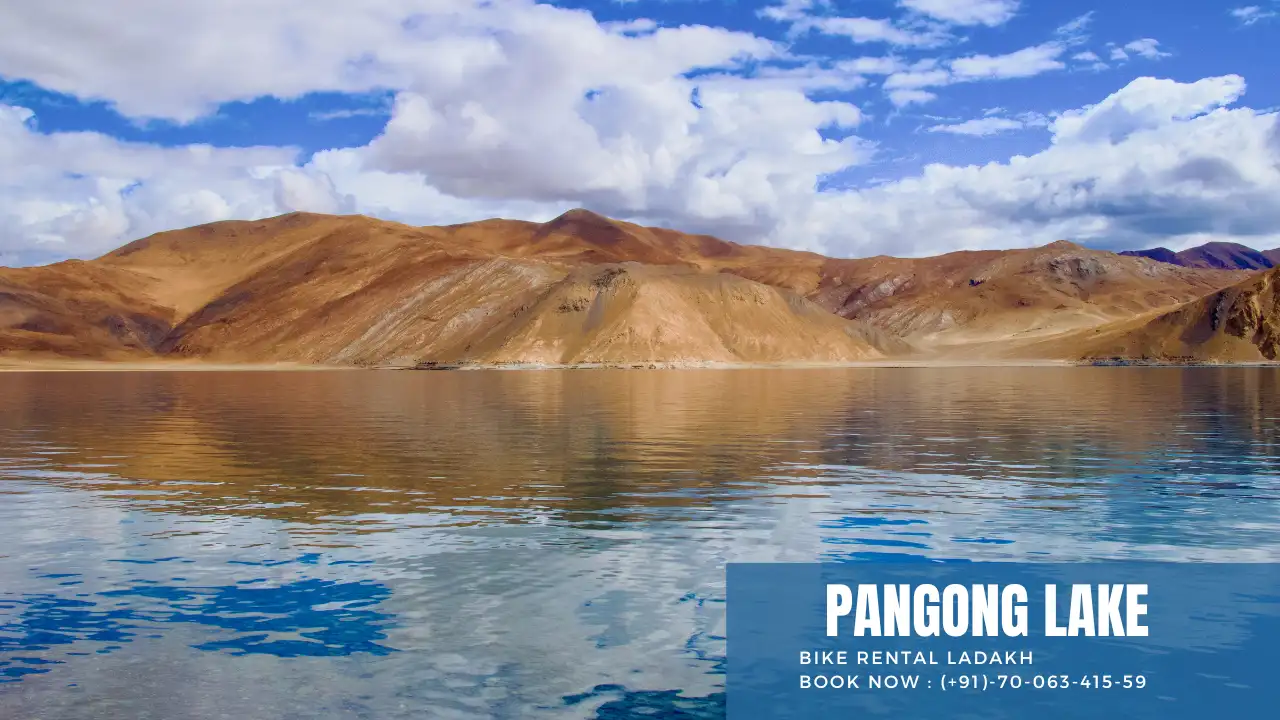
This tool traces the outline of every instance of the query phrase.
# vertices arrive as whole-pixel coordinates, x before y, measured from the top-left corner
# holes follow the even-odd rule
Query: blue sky
[[[881,0],[745,3],[714,0],[538,4],[505,0],[370,0],[362,5],[332,0],[215,0],[184,7],[156,0],[70,1],[12,7],[0,37],[0,154],[10,170],[0,184],[0,263],[19,264],[91,256],[148,233],[212,220],[259,217],[294,210],[365,213],[417,224],[464,221],[495,215],[540,220],[579,204],[618,217],[838,255],[922,255],[958,249],[1027,246],[1064,238],[1107,249],[1234,240],[1265,249],[1280,245],[1280,137],[1274,108],[1280,107],[1280,3],[1133,0],[1119,4],[1058,0]]]

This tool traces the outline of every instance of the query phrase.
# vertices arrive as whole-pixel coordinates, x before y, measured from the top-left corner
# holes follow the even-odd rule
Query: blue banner
[[[775,564],[729,564],[727,604],[727,707],[729,720],[831,717],[893,717],[901,720],[1033,718],[1037,720],[1119,718],[1175,720],[1278,717],[1280,691],[1280,564],[1129,563],[1050,564],[928,563]]]

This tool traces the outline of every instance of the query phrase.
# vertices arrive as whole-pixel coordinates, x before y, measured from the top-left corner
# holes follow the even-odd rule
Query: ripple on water
[[[744,560],[841,562],[1101,559],[1274,560],[1279,553],[1280,373],[1272,369],[958,369],[643,372],[63,374],[54,382],[21,373],[0,374],[0,716],[165,716],[175,706],[204,717],[296,716],[296,689],[306,687],[312,717],[512,717],[723,717],[724,563]]]

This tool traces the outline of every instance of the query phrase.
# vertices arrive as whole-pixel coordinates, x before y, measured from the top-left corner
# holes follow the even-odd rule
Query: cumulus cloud
[[[600,27],[589,13],[540,5],[524,0],[371,0],[354,4],[343,0],[219,0],[215,2],[177,3],[166,0],[121,0],[107,4],[92,0],[64,0],[54,3],[20,3],[6,9],[5,22],[0,25],[0,76],[29,79],[45,88],[85,98],[110,101],[127,116],[192,121],[216,109],[219,104],[268,96],[289,98],[315,91],[365,92],[387,88],[446,89],[485,72],[502,74],[538,42],[536,31],[549,33],[541,42],[559,47],[545,58],[565,64],[555,69],[576,76],[622,70],[639,55],[662,71],[677,65],[718,64],[739,57],[764,57],[775,51],[771,43],[748,34],[701,27],[660,29],[635,39],[624,36],[648,28],[643,25]],[[612,41],[622,52],[613,57],[603,52]],[[646,44],[651,51],[628,50]]]
[[[857,136],[863,115],[853,103],[813,99],[813,90],[858,88],[870,77],[884,77],[884,93],[899,107],[929,102],[938,86],[1025,77],[1060,69],[1070,43],[1058,40],[1003,55],[909,62],[892,56],[837,61],[788,57],[773,43],[751,35],[704,27],[601,26],[587,13],[510,0],[474,4],[453,0],[375,0],[327,19],[302,0],[279,0],[262,12],[271,32],[239,34],[205,5],[122,0],[103,24],[173,55],[164,61],[111,67],[125,37],[51,36],[73,6],[99,18],[99,3],[66,1],[18,6],[0,27],[0,72],[85,97],[105,98],[133,115],[188,119],[225,100],[324,89],[394,89],[386,130],[367,146],[322,152],[307,160],[288,148],[159,147],[127,143],[94,133],[41,133],[23,107],[0,107],[0,256],[34,259],[91,255],[153,231],[221,219],[261,217],[291,210],[363,213],[424,224],[498,216],[546,219],[574,205],[726,237],[847,255],[924,254],[955,249],[1037,244],[1066,237],[1113,248],[1171,244],[1195,237],[1233,238],[1280,246],[1271,229],[1280,226],[1280,138],[1275,115],[1234,106],[1246,90],[1243,79],[1231,75],[1188,83],[1141,77],[1093,105],[1046,117],[1000,112],[931,131],[975,135],[1048,126],[1049,143],[1042,152],[979,166],[930,165],[915,177],[861,189],[819,190],[825,178],[872,159],[877,148]],[[157,31],[130,13],[145,10],[172,24]],[[192,38],[171,41],[172,27],[191,27]],[[223,0],[223,10],[249,9],[247,0]],[[787,12],[808,12],[809,3],[793,2]],[[31,29],[33,40],[14,35],[14,27]],[[332,28],[350,25],[354,40]]]
[[[222,17],[182,18],[198,34],[206,31],[202,19],[240,40],[168,43],[157,30],[156,43],[176,54],[126,79],[110,69],[115,42],[82,42],[69,36],[47,40],[70,49],[67,77],[59,80],[14,60],[39,54],[38,42],[8,43],[0,53],[0,71],[30,76],[54,88],[112,100],[125,112],[185,119],[215,102],[261,94],[285,95],[303,89],[367,87],[381,77],[399,88],[385,131],[353,161],[365,175],[345,181],[356,187],[395,185],[398,197],[421,192],[423,182],[442,196],[503,205],[585,203],[609,213],[649,213],[732,227],[767,227],[784,198],[811,190],[819,177],[861,161],[868,149],[858,138],[830,139],[822,131],[854,128],[862,118],[857,107],[845,102],[810,100],[806,89],[857,86],[861,77],[839,68],[763,68],[750,77],[726,73],[744,60],[776,57],[775,44],[752,35],[699,26],[672,28],[601,27],[588,13],[516,1],[472,5],[442,0],[433,5],[436,14],[409,13],[395,0],[380,0],[367,6],[372,15],[332,12],[358,39],[345,38],[336,49],[313,48],[318,12],[286,15],[297,2],[282,0],[261,20],[284,36],[292,50],[262,49],[257,44],[280,45],[279,39],[232,33]],[[217,219],[226,215],[258,215],[299,203],[321,211],[344,207],[326,200],[326,191],[342,195],[343,180],[297,176],[278,169],[252,208],[205,194],[182,202],[189,212],[170,218],[174,224]],[[102,201],[117,204],[113,217],[137,220],[115,227],[134,234],[153,227],[136,209],[137,199],[165,185],[170,175],[129,168],[116,175],[135,185],[128,196],[102,191]],[[17,25],[37,27],[46,34],[68,22],[37,22],[45,11],[25,8]],[[121,12],[156,9],[156,3],[127,0]],[[280,151],[272,165],[289,166],[293,154]],[[234,188],[260,181],[252,177],[225,181]],[[120,156],[134,159],[142,150],[120,146]],[[27,132],[22,142],[37,146],[46,139]],[[207,182],[221,189],[223,178],[212,172]],[[223,9],[232,14],[240,0],[225,0]],[[85,240],[78,252],[98,247],[97,240]],[[405,183],[388,181],[389,173],[411,178]],[[103,23],[103,27],[135,27],[130,22]],[[106,237],[105,229],[83,237]]]
[[[431,185],[422,174],[390,174],[364,169],[356,150],[321,152],[306,165],[297,166],[298,151],[287,148],[214,148],[206,146],[167,148],[124,142],[96,133],[39,133],[31,124],[31,110],[0,104],[0,161],[9,171],[0,178],[0,254],[7,264],[26,264],[102,254],[123,243],[154,232],[227,219],[256,219],[293,211],[367,214],[433,224],[500,216],[548,219],[574,204],[570,202],[547,205],[526,201],[468,200],[447,195]]]
[[[89,254],[114,248],[128,234],[224,219],[241,215],[255,216],[278,209],[276,197],[298,200],[297,190],[279,192],[280,171],[293,171],[296,152],[276,148],[220,149],[198,146],[165,149],[144,145],[130,145],[93,133],[40,134],[33,129],[30,109],[0,105],[0,162],[8,171],[0,176],[0,222],[7,232],[0,234],[0,251],[12,256],[37,258]],[[257,169],[256,176],[246,172],[247,167]]]
[[[1180,83],[1171,80],[1146,77],[1136,79],[1125,88],[1096,105],[1063,114],[1053,125],[1055,141],[1071,140],[1091,142],[1104,141],[1114,144],[1140,131],[1154,129],[1190,119],[1236,102],[1246,91],[1244,78],[1232,75],[1205,79],[1192,83]]]
[[[1117,249],[1228,238],[1261,246],[1280,246],[1280,208],[1266,199],[1280,190],[1280,132],[1276,114],[1231,107],[1245,89],[1242,78],[1227,76],[1187,84],[1142,77],[1094,106],[1065,114],[1052,124],[1052,146],[1036,155],[1014,157],[1009,162],[963,167],[931,165],[918,177],[862,191],[824,197],[797,226],[813,229],[824,226],[847,228],[839,241],[853,246],[886,247],[878,238],[895,237],[899,254],[925,254],[956,247],[985,248],[1041,244],[1065,238]]]

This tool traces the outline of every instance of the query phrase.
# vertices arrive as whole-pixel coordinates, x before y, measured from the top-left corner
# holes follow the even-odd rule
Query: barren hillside
[[[440,227],[415,227],[358,216],[328,216],[297,213],[254,222],[222,222],[145,237],[93,261],[61,263],[41,268],[0,269],[0,354],[101,358],[162,356],[236,362],[290,361],[316,364],[410,366],[463,363],[838,362],[894,355],[1076,357],[1071,347],[1046,353],[1044,341],[1174,308],[1247,277],[1245,272],[1180,267],[1142,257],[1127,257],[1062,242],[1028,250],[960,252],[929,258],[834,259],[811,253],[736,244],[719,239],[616,221],[579,209],[546,223],[494,220]]]
[[[1280,359],[1280,267],[1255,276],[1241,283],[1214,293],[1145,322],[1121,324],[1098,334],[1097,338],[1084,344],[1084,357],[1091,359],[1129,359],[1171,361],[1250,362]]]

